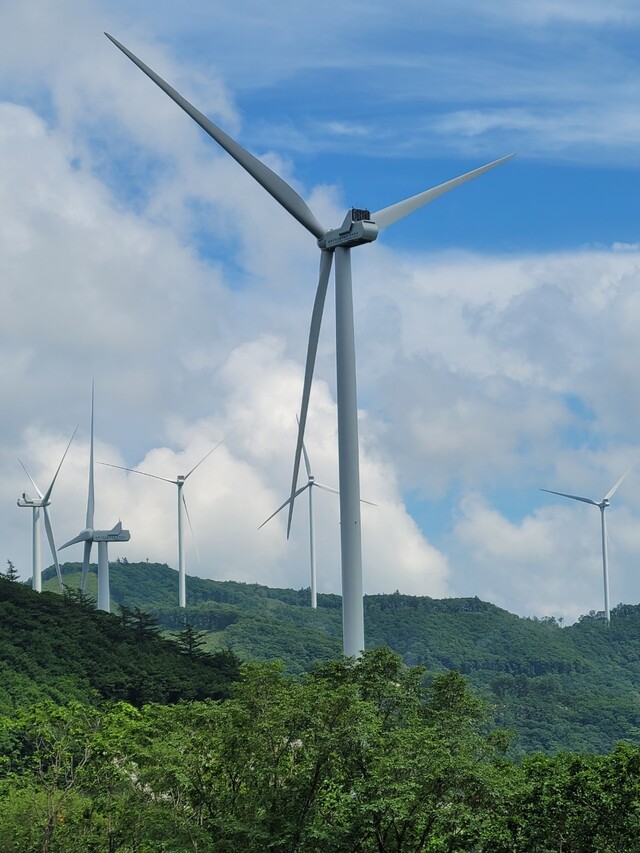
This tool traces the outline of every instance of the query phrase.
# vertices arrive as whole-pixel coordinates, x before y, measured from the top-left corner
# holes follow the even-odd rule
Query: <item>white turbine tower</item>
[[[345,656],[358,656],[364,649],[364,626],[361,547],[357,403],[350,248],[374,241],[380,231],[447,192],[510,159],[513,155],[509,155],[426,191],[373,213],[358,208],[349,210],[341,226],[330,230],[321,225],[306,203],[292,187],[200,112],[118,41],[106,33],[108,38],[193,119],[302,225],[314,236],[321,251],[319,280],[311,320],[297,442],[292,476],[291,499],[296,492],[308,406],[325,298],[334,254],[336,258],[336,354],[342,581],[343,649]],[[294,500],[289,505],[288,532],[290,528]]]
[[[585,497],[568,494],[546,489],[539,490],[596,506],[600,509],[601,517],[601,530],[602,552],[604,596],[604,610],[607,623],[610,623],[609,579],[608,562],[608,553],[607,532],[605,514],[606,509],[610,506],[610,501],[617,491],[627,476],[635,466],[635,462],[622,476],[599,502],[589,498]]]
[[[42,510],[46,534],[50,547],[60,589],[63,589],[61,574],[53,532],[48,509],[53,488],[60,470],[76,432],[76,427],[50,484],[44,494],[40,490],[22,462],[18,460],[37,493],[37,498],[30,497],[24,492],[17,502],[18,506],[32,508],[32,588],[39,593],[42,589],[42,577],[40,523],[40,511]]]
[[[91,550],[93,542],[98,542],[98,592],[97,605],[98,609],[110,612],[110,594],[108,542],[116,542],[129,541],[131,532],[123,529],[120,521],[110,530],[94,530],[94,509],[95,505],[94,482],[94,390],[92,386],[90,433],[90,450],[88,496],[85,528],[75,537],[63,545],[59,550],[63,549],[80,542],[84,543],[81,591],[85,591],[90,559]]]
[[[179,607],[186,607],[186,577],[183,523],[183,516],[186,515],[189,526],[193,536],[193,529],[183,490],[185,482],[194,472],[222,443],[224,439],[219,442],[185,475],[178,475],[175,480],[135,469],[104,463],[98,463],[103,465],[161,480],[177,486],[177,532],[178,554],[179,594]]]

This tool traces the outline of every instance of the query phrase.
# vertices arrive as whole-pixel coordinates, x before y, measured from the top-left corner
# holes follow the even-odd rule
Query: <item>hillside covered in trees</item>
[[[515,853],[629,853],[638,849],[640,748],[621,743],[608,756],[535,755],[518,762],[505,758],[508,737],[488,721],[485,708],[458,673],[439,674],[426,685],[422,669],[407,667],[388,649],[367,652],[357,663],[342,659],[326,663],[300,678],[285,675],[276,664],[245,664],[227,699],[163,705],[155,702],[137,709],[123,702],[103,705],[37,703],[0,718],[0,852],[5,853],[84,853],[88,851],[198,853],[321,853],[338,850],[347,853]]]
[[[564,628],[551,619],[525,620],[476,598],[442,600],[393,594],[365,597],[365,630],[368,649],[384,645],[400,654],[407,665],[421,665],[432,675],[453,671],[461,672],[488,703],[498,724],[515,732],[511,754],[562,751],[601,753],[609,752],[618,740],[635,738],[640,729],[640,606],[621,605],[613,610],[611,626],[592,615]],[[112,601],[131,609],[140,608],[151,613],[166,632],[180,632],[186,621],[204,634],[208,651],[231,650],[243,660],[281,660],[286,671],[294,674],[312,670],[315,663],[338,657],[341,651],[341,616],[339,595],[319,595],[317,611],[310,610],[307,590],[273,589],[259,585],[188,578],[187,610],[176,607],[177,572],[161,564],[117,562],[111,565]],[[63,565],[64,580],[71,588],[79,582],[79,564]],[[88,595],[95,589],[95,575],[89,576]],[[56,588],[52,577],[46,584]]]
[[[104,699],[125,701],[137,707],[152,701],[168,703],[191,699],[221,698],[228,695],[230,683],[238,677],[239,662],[231,652],[222,651],[212,655],[203,655],[189,641],[189,631],[179,632],[173,641],[161,635],[153,618],[138,608],[121,608],[118,615],[97,612],[93,602],[72,592],[62,596],[46,592],[38,594],[19,583],[0,580],[0,713],[44,699],[65,703],[76,701],[94,704]]]
[[[339,644],[339,601],[329,596],[315,614],[309,610],[304,592],[201,581],[193,582],[201,599],[182,613],[162,599],[175,591],[175,573],[165,566],[113,564],[114,592],[123,598],[114,615],[96,611],[92,602],[71,589],[77,566],[65,566],[66,594],[35,593],[23,584],[0,578],[0,853],[83,853],[87,851],[201,853],[263,852],[440,853],[629,853],[640,848],[640,748],[631,706],[637,660],[634,633],[639,624],[636,607],[618,608],[611,628],[591,617],[568,629],[549,621],[523,620],[476,599],[437,601],[395,595],[370,597],[366,603],[368,630],[393,638],[407,656],[425,654],[427,666],[407,666],[396,651],[374,647],[356,662],[333,655],[301,672],[286,671],[282,661],[246,660],[241,666],[230,648],[207,653],[203,644],[218,647],[231,627],[239,645],[255,643],[254,658],[268,656],[271,636],[291,638],[290,663],[304,647],[305,623],[330,644]],[[571,709],[579,738],[604,738],[606,728],[588,714],[603,714],[605,699],[610,709],[609,725],[629,701],[628,728],[611,748],[575,748],[562,741]],[[161,635],[154,618],[135,602],[157,587],[157,613],[171,630]],[[542,730],[553,741],[546,755],[521,746],[529,732],[533,740]],[[184,620],[215,619],[204,634]],[[589,690],[602,701],[589,706]]]

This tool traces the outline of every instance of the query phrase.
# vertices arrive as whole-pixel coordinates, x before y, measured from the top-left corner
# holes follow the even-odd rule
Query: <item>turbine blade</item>
[[[516,155],[512,153],[492,162],[409,198],[382,209],[372,214],[371,218],[381,230],[403,218],[421,207],[453,189],[512,159]]]
[[[46,505],[43,506],[44,516],[44,523],[47,537],[54,562],[57,577],[60,589],[62,590],[63,586],[60,567],[52,528],[49,514]]]
[[[191,533],[193,540],[194,546],[198,560],[198,561],[201,566],[201,559],[195,535],[193,527],[185,498],[184,493],[182,493],[182,500],[185,512]]]
[[[291,526],[294,504],[293,500],[296,490],[310,394],[326,294],[334,253],[323,250],[321,254],[319,280],[312,313],[306,360],[301,409],[298,424],[298,432],[296,449],[294,459],[287,530],[287,538],[288,538]]]
[[[98,464],[108,467],[110,467],[134,473],[161,480],[173,484],[177,484],[178,481],[167,478],[141,471],[142,470],[128,468],[123,466],[119,466],[114,464],[101,462],[99,460]]]
[[[332,493],[338,495],[340,494],[338,490],[314,481],[313,485],[321,489]],[[377,504],[361,498],[359,502],[372,506],[377,506]]]
[[[82,542],[90,541],[92,533],[90,530],[84,530],[79,534],[75,537],[64,544],[57,550],[62,550],[74,544]]]
[[[610,490],[605,496],[603,500],[608,500],[612,498],[628,475],[633,469],[637,463],[634,463],[622,476]]]
[[[305,466],[308,478],[312,476],[310,463],[307,451],[303,440],[302,445],[302,449]]]
[[[295,500],[296,497],[298,496],[308,488],[310,487],[310,483],[308,483],[296,490],[294,494],[290,497],[274,512],[258,527],[258,530],[265,526],[269,521],[283,509]]]
[[[91,549],[92,545],[92,540],[90,539],[85,542],[83,554],[83,564],[81,580],[81,591],[84,592],[86,587],[90,558]]]
[[[22,462],[18,457],[19,463],[23,469],[34,487],[39,498],[43,499],[44,496],[37,486],[35,482]]]
[[[210,450],[207,453],[185,476],[184,479],[185,481],[216,449],[225,441],[226,437],[220,441]]]
[[[304,442],[303,440],[302,447],[302,451],[306,470],[308,478],[312,478],[312,473],[309,459]],[[296,414],[296,421],[299,428],[300,422],[298,417]]]
[[[318,482],[314,480],[313,485],[317,487],[322,490],[338,495],[340,494],[338,490],[331,487],[329,487]]]
[[[232,157],[268,192],[296,219],[318,239],[325,234],[326,230],[318,221],[305,202],[291,186],[205,116],[124,46],[109,34],[105,33],[108,39],[117,47],[197,123],[210,136]]]
[[[58,467],[52,480],[43,498],[45,504],[48,502],[58,475],[68,451],[77,431],[78,427],[77,425],[66,448],[63,455]]]
[[[93,529],[94,523],[94,509],[95,505],[94,482],[94,384],[92,381],[91,406],[90,433],[90,453],[89,476],[88,495],[86,521],[86,528]]]
[[[572,499],[590,504],[597,506],[599,505],[597,502],[591,499],[587,498],[559,492],[546,489],[539,489],[542,491],[553,494],[566,497]]]

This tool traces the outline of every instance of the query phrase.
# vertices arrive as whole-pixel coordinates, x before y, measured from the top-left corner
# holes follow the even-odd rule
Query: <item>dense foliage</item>
[[[63,707],[45,701],[0,720],[0,852],[5,853],[84,853],[88,851],[234,853],[351,851],[355,853],[464,853],[630,852],[640,849],[640,748],[622,744],[606,757],[532,756],[519,765],[504,758],[505,734],[487,725],[486,710],[458,673],[445,673],[426,682],[421,668],[406,668],[395,654],[381,648],[368,653],[358,662],[344,660],[328,663],[301,678],[286,675],[274,664],[246,664],[228,700],[145,706],[139,710],[120,702],[99,709],[75,702]]]
[[[201,655],[189,650],[188,629],[179,634],[177,643],[161,636],[155,620],[139,608],[121,607],[118,616],[96,611],[94,603],[73,592],[61,596],[45,592],[39,595],[21,584],[0,579],[0,711],[7,711],[47,697],[59,703],[72,701],[93,702],[106,698],[126,701],[138,707],[147,702],[173,702],[183,699],[219,698],[227,695],[230,682],[238,676],[238,659],[230,651],[221,651],[213,655]]]
[[[575,625],[562,627],[553,619],[525,620],[476,598],[438,600],[397,594],[365,596],[365,628],[368,647],[384,645],[401,654],[405,663],[424,665],[431,674],[459,670],[493,707],[499,724],[516,732],[511,751],[515,755],[539,750],[550,753],[561,751],[608,753],[619,739],[633,739],[640,728],[640,606],[621,605],[613,609],[611,627],[592,613]],[[207,651],[231,649],[242,659],[281,660],[289,673],[309,672],[316,662],[338,657],[341,651],[341,613],[339,596],[319,595],[317,611],[310,608],[308,590],[280,590],[258,585],[188,578],[186,618],[195,629],[205,632]],[[177,607],[177,573],[167,566],[146,563],[130,564],[125,561],[111,564],[113,601],[151,611],[166,632],[182,629],[186,611]],[[79,563],[62,566],[65,580],[70,586],[79,582]]]
[[[314,614],[304,603],[304,593],[215,583],[187,613],[219,617],[215,632],[170,615],[172,640],[161,635],[156,620],[132,597],[113,615],[101,613],[78,593],[37,595],[14,579],[0,581],[0,853],[78,853],[88,851],[230,853],[234,851],[417,853],[629,853],[640,849],[640,750],[631,712],[625,741],[598,755],[557,749],[563,703],[578,721],[578,736],[597,730],[588,717],[610,704],[609,725],[619,724],[620,685],[635,683],[637,607],[618,607],[610,630],[594,616],[563,630],[552,620],[524,621],[475,599],[437,601],[400,596],[378,596],[367,599],[368,636],[389,632],[408,656],[424,657],[429,668],[405,665],[398,654],[378,647],[354,662],[337,657],[293,675],[277,662],[250,662],[240,668],[232,651],[207,652],[231,627],[270,624],[263,653],[280,627],[298,638],[291,654],[304,647],[304,626],[316,620],[331,643],[339,631],[339,602],[332,597]],[[510,712],[537,732],[549,733],[553,755],[532,754],[518,760],[507,733],[496,724]],[[115,565],[113,574],[159,576],[168,585],[176,576],[165,567]],[[485,702],[452,667],[491,677]],[[602,685],[600,703],[579,702],[592,684]],[[573,684],[575,708],[569,708],[567,684]],[[171,615],[176,609],[164,602],[155,611]]]

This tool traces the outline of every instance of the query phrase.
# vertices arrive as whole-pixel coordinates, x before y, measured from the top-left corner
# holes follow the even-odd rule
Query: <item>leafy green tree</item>
[[[77,845],[79,816],[90,801],[82,794],[82,773],[90,757],[92,736],[99,726],[99,713],[79,702],[63,707],[47,702],[19,712],[12,721],[2,720],[2,738],[6,748],[2,784],[5,795],[0,824],[0,849],[4,851],[25,851],[81,850]],[[72,837],[74,846],[69,846]]]
[[[534,853],[545,853],[560,850],[572,853],[630,853],[640,850],[640,748],[620,742],[609,756],[560,754],[554,757],[532,756],[523,762],[524,779],[518,807],[519,827],[516,836],[521,848]]]
[[[358,661],[342,660],[318,669],[310,676],[296,680],[274,665],[245,664],[242,678],[226,702],[191,703],[172,707],[149,706],[132,716],[129,724],[118,723],[119,737],[105,740],[104,761],[130,781],[126,813],[145,825],[146,836],[159,844],[159,831],[201,850],[230,851],[367,851],[510,850],[511,787],[518,774],[498,756],[502,744],[487,732],[483,709],[459,676],[442,675],[425,688],[422,671],[405,667],[397,656],[385,650],[375,650]]]

